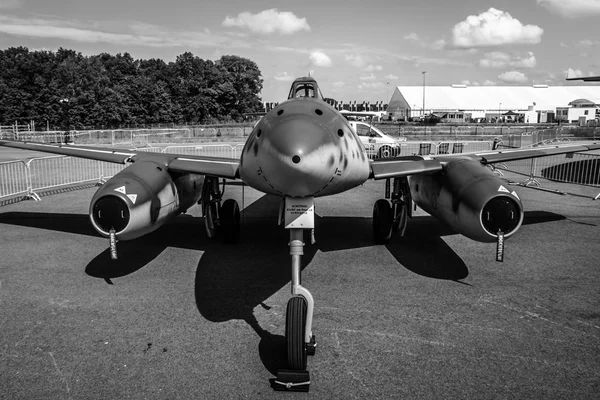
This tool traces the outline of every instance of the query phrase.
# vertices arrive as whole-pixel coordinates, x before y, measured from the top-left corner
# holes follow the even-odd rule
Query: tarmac
[[[317,354],[308,361],[311,380],[310,393],[275,392],[269,383],[285,364],[285,307],[290,294],[290,262],[287,231],[277,225],[278,199],[238,185],[226,186],[225,198],[236,198],[243,208],[241,242],[231,246],[207,238],[198,206],[142,240],[119,243],[119,261],[111,262],[107,242],[93,231],[87,213],[94,188],[62,193],[0,207],[0,399],[187,399],[290,398],[347,399],[440,399],[444,398],[597,399],[600,387],[600,202],[585,197],[556,195],[532,189],[516,188],[525,205],[525,224],[515,236],[507,240],[504,263],[495,262],[495,244],[481,244],[456,234],[421,211],[409,222],[406,238],[394,237],[389,245],[373,245],[371,219],[373,203],[384,194],[383,181],[370,182],[349,192],[316,200],[315,245],[307,231],[302,281],[316,299],[313,331],[318,341]]]

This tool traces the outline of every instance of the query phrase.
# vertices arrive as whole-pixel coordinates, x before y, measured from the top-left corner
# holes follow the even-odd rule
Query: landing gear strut
[[[221,203],[225,187],[225,180],[223,180],[223,188],[220,187],[218,178],[206,176],[205,179],[201,199],[202,211],[204,218],[206,231],[209,238],[216,237],[219,233],[225,243],[235,243],[239,239],[240,231],[240,210],[237,201],[232,199],[228,199]]]
[[[390,199],[390,179],[386,179],[386,188],[385,199],[380,199],[375,202],[373,213],[373,228],[374,238],[377,243],[385,243],[391,239],[392,233],[400,233],[401,238],[405,235],[408,219],[408,217],[412,217],[411,203],[412,203],[408,181],[406,177],[402,178],[394,178],[393,183],[393,190],[391,194],[391,206],[387,199]]]
[[[307,365],[307,355],[314,355],[316,347],[315,338],[312,333],[312,323],[314,308],[314,301],[310,292],[301,285],[301,258],[303,254],[303,229],[294,228],[290,230],[290,254],[292,258],[292,274],[291,291],[293,296],[288,302],[286,314],[286,336],[288,359],[288,367],[293,370],[305,370]]]

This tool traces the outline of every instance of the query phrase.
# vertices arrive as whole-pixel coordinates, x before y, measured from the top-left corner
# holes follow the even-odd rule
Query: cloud
[[[516,71],[508,71],[498,75],[498,77],[501,81],[509,83],[523,83],[527,81],[528,79],[522,72]]]
[[[334,82],[331,84],[335,87],[333,88],[340,88],[344,86],[345,86],[345,82],[337,81],[338,82]]]
[[[519,21],[506,12],[492,8],[486,11],[477,16],[471,15],[465,20],[455,25],[453,29],[453,44],[458,47],[481,47],[509,44],[540,43],[543,29],[535,25],[524,25]]]
[[[238,27],[248,29],[254,33],[267,34],[275,33],[284,34],[292,34],[303,30],[310,31],[311,29],[305,18],[299,18],[291,12],[280,12],[275,8],[262,11],[256,14],[252,14],[248,12],[242,12],[236,17],[227,16],[221,24],[226,27]]]
[[[325,54],[319,51],[315,51],[310,54],[309,58],[314,66],[319,67],[330,67],[332,66],[332,62],[330,58]]]
[[[385,79],[389,81],[395,80],[399,79],[399,77],[392,74],[385,76]]]
[[[529,52],[527,57],[511,57],[508,53],[497,52],[490,52],[485,54],[483,60],[482,58],[479,62],[480,67],[485,68],[503,68],[507,67],[520,68],[534,68],[536,65],[536,59],[533,53]]]
[[[282,73],[275,75],[274,78],[275,80],[280,81],[288,82],[293,80],[294,78],[294,77],[287,74],[287,72],[282,72]]]
[[[383,69],[384,68],[380,65],[368,65],[365,69],[365,71],[369,72],[378,71],[382,71]]]
[[[361,68],[365,67],[370,59],[369,58],[359,54],[349,54],[345,55],[345,60],[350,64],[356,67]]]
[[[418,56],[400,55],[396,55],[396,58],[401,61],[413,62],[416,68],[422,64],[432,64],[441,65],[448,66],[446,65],[457,66],[463,66],[465,67],[474,65],[471,62],[462,60],[457,60],[441,58],[433,58]]]
[[[568,70],[565,70],[564,73],[567,77],[574,77],[572,78],[578,77],[582,77],[584,76],[582,71],[579,69],[573,70],[572,68],[568,68]]]
[[[485,80],[482,84],[484,86],[495,86],[497,82],[489,80]]]
[[[377,79],[375,75],[372,73],[370,74],[365,76],[361,76],[358,78],[362,81],[375,81]]]
[[[560,16],[568,18],[591,17],[600,15],[600,0],[537,0],[537,4],[545,8],[549,11]]]
[[[406,40],[410,40],[417,41],[419,40],[419,36],[415,33],[414,32],[404,36],[405,41]]]
[[[22,0],[0,0],[0,9],[11,9],[20,8],[22,5]]]
[[[237,39],[208,34],[203,31],[191,31],[185,32],[169,31],[160,26],[136,22],[132,22],[128,25],[124,23],[123,28],[127,32],[109,32],[97,29],[95,25],[102,26],[103,22],[93,23],[59,19],[47,19],[35,18],[25,19],[0,15],[0,33],[24,37],[37,38],[52,38],[87,43],[107,43],[120,46],[127,45],[134,45],[150,47],[213,47],[217,46],[228,47],[249,47],[248,43]]]
[[[446,42],[444,39],[440,39],[433,42],[430,47],[435,50],[440,50],[446,47]]]
[[[460,83],[464,85],[471,85],[471,82],[468,80],[462,80]]]
[[[584,47],[590,47],[600,45],[600,41],[594,41],[587,39],[583,39],[585,40],[580,40],[577,44],[577,46]]]
[[[382,89],[384,86],[385,85],[381,82],[362,82],[357,86],[358,90],[365,90],[370,89],[368,90],[377,89]]]

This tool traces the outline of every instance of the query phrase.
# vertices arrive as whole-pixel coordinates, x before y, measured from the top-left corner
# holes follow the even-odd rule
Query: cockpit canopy
[[[304,77],[300,78],[297,78],[292,84],[288,97],[290,99],[304,97],[310,98],[323,99],[322,93],[321,92],[316,81],[311,77]]]

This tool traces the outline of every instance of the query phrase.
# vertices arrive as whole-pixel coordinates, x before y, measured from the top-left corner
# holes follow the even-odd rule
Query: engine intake
[[[130,219],[130,214],[129,209],[125,201],[119,197],[112,195],[106,195],[95,202],[92,211],[92,217],[97,226],[104,232],[108,232],[113,228],[117,234],[121,232],[128,226]]]
[[[517,229],[521,221],[521,211],[519,205],[511,198],[507,196],[498,196],[488,201],[483,208],[481,214],[481,224],[489,234],[496,235],[500,232],[505,233],[511,233],[516,229]]]

